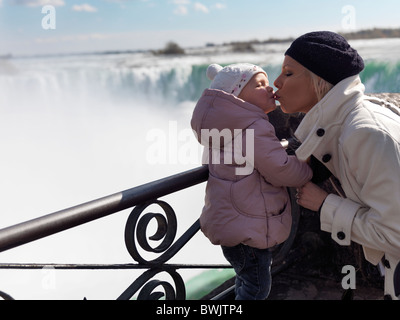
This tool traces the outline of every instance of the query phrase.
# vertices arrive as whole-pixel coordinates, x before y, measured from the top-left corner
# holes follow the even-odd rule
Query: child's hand
[[[322,205],[328,195],[328,193],[313,183],[309,182],[302,187],[297,189],[296,199],[298,204],[305,208],[309,209],[313,211],[318,211]]]

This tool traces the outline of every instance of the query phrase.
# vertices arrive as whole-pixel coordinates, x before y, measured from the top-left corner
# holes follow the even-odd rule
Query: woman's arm
[[[347,198],[341,198],[333,194],[326,196],[321,209],[321,229],[332,233],[332,238],[341,245],[349,245],[351,240],[369,248],[392,254],[396,256],[400,256],[400,152],[398,143],[385,133],[378,131],[360,130],[350,137],[343,146],[348,168],[348,180],[353,191],[361,201],[357,202]],[[324,195],[317,186],[310,184],[301,189],[300,204],[314,210],[319,206]]]

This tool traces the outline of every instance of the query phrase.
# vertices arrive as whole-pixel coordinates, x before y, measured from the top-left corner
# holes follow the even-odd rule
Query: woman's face
[[[293,113],[300,112],[307,113],[314,105],[318,103],[318,99],[313,85],[310,73],[308,70],[295,60],[289,56],[285,56],[281,73],[274,83],[275,87],[279,89],[275,92],[275,98],[280,102],[281,108],[285,113]]]

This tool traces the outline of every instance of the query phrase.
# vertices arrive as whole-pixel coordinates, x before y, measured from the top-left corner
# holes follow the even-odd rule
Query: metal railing
[[[205,165],[198,168],[149,183],[92,201],[67,209],[63,210],[0,230],[0,252],[25,244],[30,242],[83,224],[147,202],[206,181],[208,177],[208,169]]]
[[[66,270],[79,269],[148,269],[137,278],[117,299],[129,299],[138,293],[137,299],[158,299],[165,296],[165,299],[175,299],[182,300],[186,298],[186,289],[183,279],[176,270],[181,269],[211,269],[230,268],[230,265],[204,265],[166,264],[200,229],[199,219],[195,221],[192,226],[175,241],[177,230],[177,218],[175,212],[169,204],[159,198],[204,182],[208,180],[208,166],[202,166],[197,168],[92,201],[9,227],[0,230],[0,252],[5,251],[112,214],[130,208],[134,207],[128,218],[125,228],[125,242],[127,250],[137,263],[112,265],[86,264],[0,264],[0,269],[41,269],[47,267]],[[292,214],[293,218],[292,231],[287,241],[275,250],[272,272],[277,273],[286,263],[285,258],[294,240],[300,215],[299,208],[293,198],[293,190],[289,189],[292,200]],[[173,281],[173,285],[165,281],[151,280],[161,272],[168,273]],[[217,292],[213,299],[225,299],[232,294],[233,286],[223,292]],[[150,236],[146,235],[148,226],[151,221],[156,222],[156,233]],[[151,252],[159,256],[152,260],[147,260],[139,253],[144,251]],[[163,213],[145,212],[151,205],[157,205]],[[0,297],[11,299],[9,295],[0,291]],[[153,292],[157,288],[163,287],[164,292]],[[158,243],[156,247],[152,247],[148,240]]]

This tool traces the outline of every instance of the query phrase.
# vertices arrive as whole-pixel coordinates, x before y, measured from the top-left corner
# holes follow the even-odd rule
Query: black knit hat
[[[335,85],[345,78],[358,74],[364,69],[364,62],[360,55],[348,43],[340,34],[327,31],[319,31],[305,34],[294,40],[285,54],[289,56],[320,77],[332,84]]]

